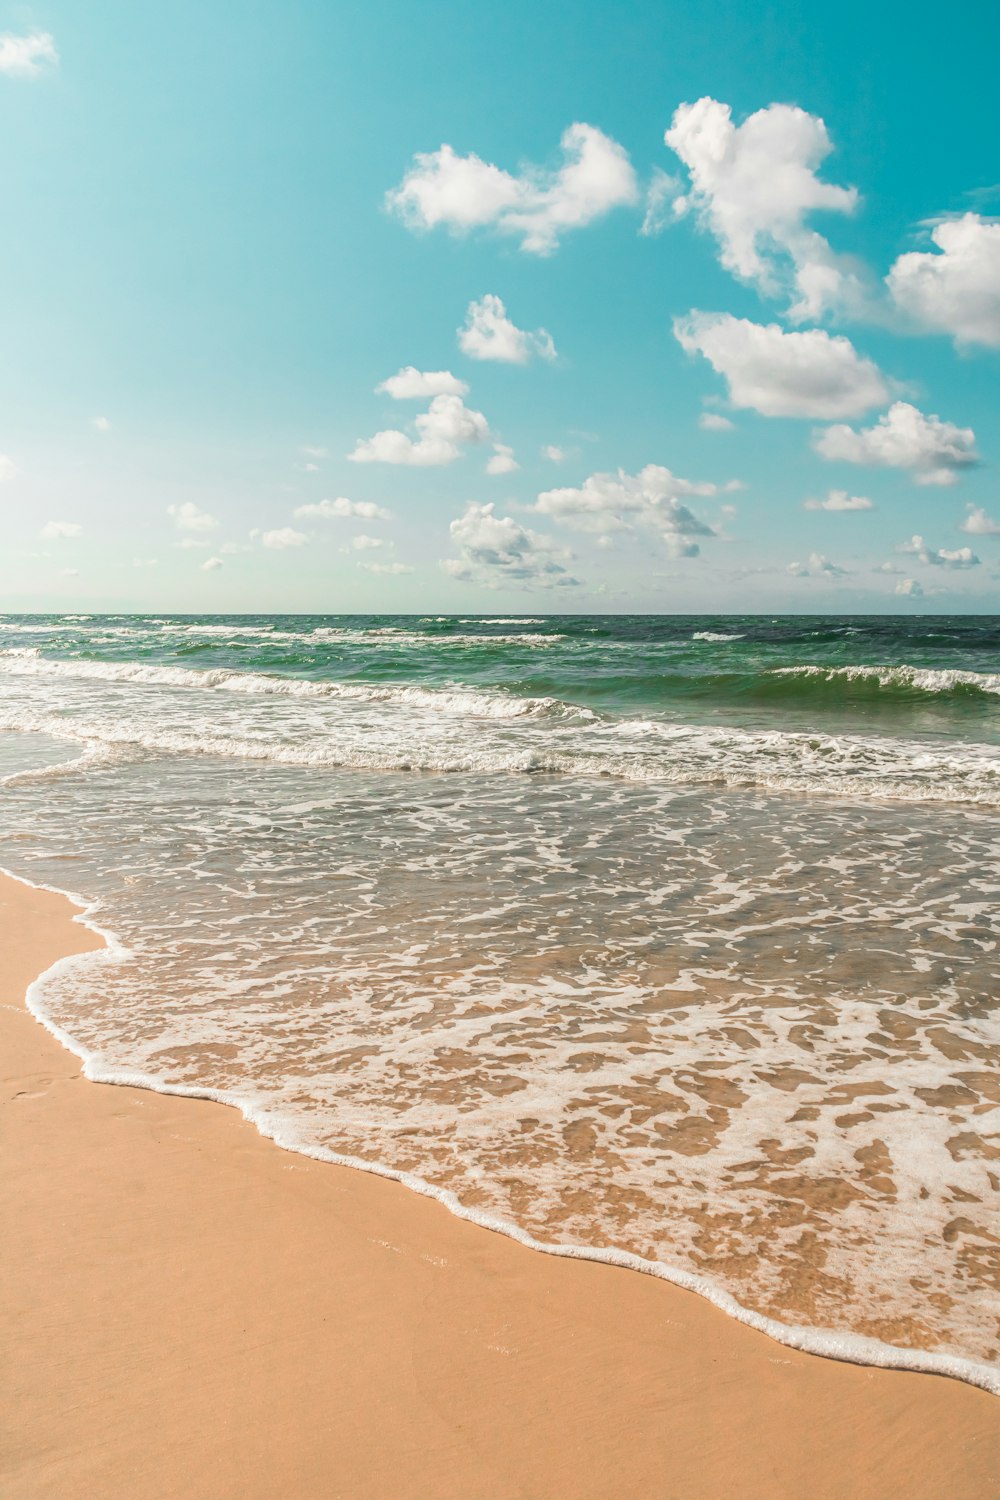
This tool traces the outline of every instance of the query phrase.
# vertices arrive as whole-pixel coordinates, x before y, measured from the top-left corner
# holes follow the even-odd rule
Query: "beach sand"
[[[732,1321],[698,1297],[630,1271],[546,1257],[449,1215],[441,1206],[389,1181],[282,1152],[225,1106],[86,1082],[77,1063],[25,1010],[25,987],[57,957],[97,944],[64,898],[0,880],[0,1024],[3,1065],[0,1227],[0,1493],[9,1500],[167,1497],[437,1500],[581,1500],[878,1497],[972,1500],[1000,1494],[1000,1403],[979,1390],[943,1378],[860,1368],[793,1352]]]

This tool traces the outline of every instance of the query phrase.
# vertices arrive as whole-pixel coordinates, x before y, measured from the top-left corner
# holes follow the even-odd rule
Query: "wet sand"
[[[0,1156],[0,1494],[15,1500],[103,1496],[107,1500],[269,1500],[273,1497],[419,1500],[723,1500],[727,1498],[973,1500],[1000,1494],[1000,1403],[979,1390],[943,1378],[860,1368],[793,1352],[734,1322],[693,1294],[624,1270],[545,1257],[449,1215],[441,1206],[386,1180],[283,1153],[224,1106],[86,1082],[77,1063],[23,1008],[26,985],[59,956],[97,944],[66,900],[0,879],[0,1050],[3,1060]]]

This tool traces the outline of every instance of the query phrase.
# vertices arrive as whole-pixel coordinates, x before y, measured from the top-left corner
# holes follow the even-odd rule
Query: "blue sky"
[[[177,3],[161,8],[95,0],[0,8],[0,113],[4,130],[0,459],[0,607],[15,610],[739,611],[996,610],[1000,569],[1000,222],[993,69],[1000,26],[984,5],[958,4],[945,26],[915,26],[911,7],[721,4],[701,13],[680,4],[473,6],[457,3]]]

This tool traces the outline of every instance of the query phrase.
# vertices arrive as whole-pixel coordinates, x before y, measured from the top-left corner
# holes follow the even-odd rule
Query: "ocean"
[[[0,864],[20,878],[76,894],[113,944],[107,953],[62,961],[32,988],[31,1007],[102,1079],[225,1099],[286,1148],[395,1175],[462,1214],[552,1252],[615,1261],[689,1286],[786,1343],[864,1362],[942,1370],[1000,1392],[1000,1028],[997,1023],[1000,771],[1000,619],[979,617],[7,616],[0,619]]]

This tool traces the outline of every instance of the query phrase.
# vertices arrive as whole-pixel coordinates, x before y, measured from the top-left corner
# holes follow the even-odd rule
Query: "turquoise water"
[[[79,893],[124,947],[111,963],[87,958],[45,978],[34,1003],[103,1077],[226,1098],[287,1147],[395,1173],[480,1221],[533,1240],[656,1269],[799,1345],[880,1363],[925,1363],[1000,1389],[998,909],[1000,905],[1000,620],[977,618],[496,617],[5,617],[0,623],[0,863],[22,877]]]

